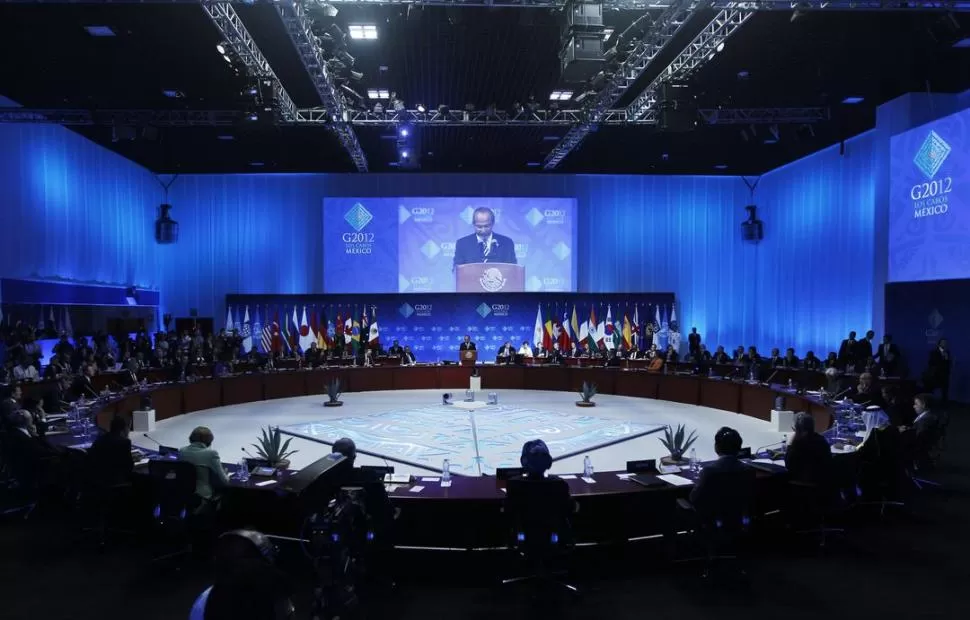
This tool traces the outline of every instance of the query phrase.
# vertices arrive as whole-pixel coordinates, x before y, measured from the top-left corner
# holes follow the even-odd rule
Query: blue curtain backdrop
[[[3,189],[3,241],[0,245],[0,277],[32,279],[60,279],[89,283],[103,283],[153,288],[158,285],[160,255],[154,242],[153,224],[156,210],[163,197],[163,190],[150,172],[62,127],[50,125],[0,124],[0,185]]]
[[[830,350],[848,327],[871,325],[872,215],[873,203],[867,173],[869,164],[860,145],[858,157],[840,158],[837,151],[820,153],[765,178],[757,195],[768,238],[759,247],[741,242],[740,226],[750,194],[741,179],[726,177],[478,175],[255,175],[179,177],[170,193],[181,227],[180,244],[163,249],[165,270],[162,302],[164,310],[181,316],[196,307],[203,316],[224,316],[225,294],[322,293],[321,203],[325,196],[413,196],[436,195],[576,196],[580,206],[578,281],[581,292],[675,292],[682,328],[697,327],[709,344],[775,346]],[[833,248],[851,251],[851,268],[833,270],[829,258]]]

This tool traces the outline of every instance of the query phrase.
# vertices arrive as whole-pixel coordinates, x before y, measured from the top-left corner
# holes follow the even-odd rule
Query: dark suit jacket
[[[704,519],[720,518],[731,519],[745,515],[750,507],[754,489],[755,471],[733,456],[722,456],[716,461],[705,466],[702,470],[699,478],[690,494],[690,500],[700,516]]]
[[[785,465],[792,479],[798,481],[821,485],[827,484],[830,480],[832,455],[830,446],[823,436],[817,433],[795,438],[785,453]]]
[[[387,352],[389,356],[399,357],[403,355],[404,351],[403,347],[399,346],[391,346]]]
[[[402,361],[405,363],[411,364],[415,363],[416,359],[413,352],[404,352],[402,355]]]
[[[119,484],[128,482],[133,468],[133,460],[131,454],[131,443],[129,439],[107,433],[98,437],[88,451],[92,473],[102,484],[109,485]]]
[[[727,364],[731,362],[731,357],[725,352],[720,353],[715,353],[713,358],[714,364]]]
[[[945,384],[949,383],[950,372],[952,361],[952,354],[948,350],[945,359],[938,347],[930,352],[929,357],[928,369],[931,376],[936,383]]]
[[[817,370],[821,367],[822,361],[818,357],[814,357],[810,358],[806,357],[804,361],[804,368],[808,370]]]
[[[699,334],[692,332],[688,334],[688,341],[689,349],[695,349],[699,348],[700,343],[701,339]]]
[[[497,354],[497,358],[514,358],[516,351],[512,346],[500,348]]]
[[[482,247],[478,242],[476,233],[457,239],[455,250],[454,262],[455,266],[466,264],[486,262],[483,256]],[[493,244],[487,258],[487,262],[495,263],[504,263],[517,264],[514,243],[509,237],[492,233]]]
[[[469,350],[473,351],[476,350],[476,344],[473,342],[467,342],[462,341],[460,345],[459,350]]]
[[[800,364],[800,360],[797,356],[793,356],[790,360],[787,356],[783,357],[781,363],[783,367],[788,368],[798,368]]]
[[[855,359],[863,363],[869,358],[873,356],[873,350],[871,341],[865,338],[861,340],[857,341],[855,348]]]
[[[838,360],[844,364],[848,363],[852,363],[857,359],[856,352],[856,347],[860,341],[851,341],[848,339],[844,339],[841,344],[838,354]]]
[[[881,343],[878,347],[874,357],[879,362],[885,364],[887,363],[898,364],[900,356],[899,349],[895,343],[891,343],[887,346],[885,343]],[[887,362],[886,357],[890,353],[895,357],[891,362]]]

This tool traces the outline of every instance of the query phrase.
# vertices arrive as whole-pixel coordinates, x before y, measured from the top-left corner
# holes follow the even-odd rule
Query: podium
[[[470,263],[456,266],[456,291],[462,293],[473,293],[524,292],[525,286],[524,267],[516,264],[502,263]]]
[[[459,350],[460,362],[461,366],[474,366],[477,361],[477,350]]]

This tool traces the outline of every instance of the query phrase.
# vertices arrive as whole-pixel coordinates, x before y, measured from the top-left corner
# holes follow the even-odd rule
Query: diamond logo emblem
[[[440,252],[440,246],[429,239],[426,243],[421,246],[421,251],[427,258],[432,259],[436,257]]]
[[[476,309],[477,313],[483,318],[486,318],[491,312],[491,307],[487,304],[483,302]]]
[[[932,179],[937,173],[945,161],[952,150],[949,144],[945,141],[934,131],[930,131],[916,155],[913,161],[917,167],[928,179]]]
[[[529,224],[533,227],[535,227],[543,221],[544,217],[543,213],[534,207],[526,214],[525,218]]]
[[[372,221],[373,216],[362,204],[358,202],[346,212],[344,218],[347,223],[359,233],[366,225]]]
[[[411,218],[411,214],[410,210],[406,208],[402,205],[399,205],[399,211],[398,209],[399,219],[399,224],[403,224],[409,219]]]
[[[404,318],[408,318],[413,315],[415,311],[413,307],[406,302],[399,307],[398,311]]]
[[[530,276],[526,281],[525,285],[527,291],[532,292],[540,291],[542,288],[542,282],[539,278],[535,276]]]
[[[571,252],[570,248],[562,242],[558,242],[552,249],[552,253],[560,260],[564,260],[569,257]]]
[[[936,308],[930,314],[928,318],[929,325],[934,329],[938,329],[940,325],[943,321],[943,317]]]
[[[466,206],[466,208],[461,212],[459,216],[466,224],[471,225],[473,220],[473,216],[474,210],[471,206]]]
[[[411,283],[410,279],[406,278],[403,274],[399,274],[399,292],[406,292],[410,287]]]

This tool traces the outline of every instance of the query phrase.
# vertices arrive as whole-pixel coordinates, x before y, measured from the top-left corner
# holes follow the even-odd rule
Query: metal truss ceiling
[[[280,82],[272,68],[258,47],[237,13],[229,2],[214,2],[205,4],[203,8],[223,37],[246,67],[250,76],[261,79],[270,80],[275,98],[278,104],[281,120],[288,122],[296,119],[296,106]]]

